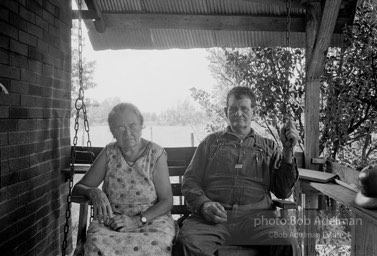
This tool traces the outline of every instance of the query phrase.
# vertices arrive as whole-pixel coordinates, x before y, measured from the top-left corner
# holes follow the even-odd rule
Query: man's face
[[[241,96],[238,100],[234,95],[231,95],[228,101],[228,106],[225,110],[231,128],[234,133],[242,135],[247,135],[250,130],[251,124],[254,114],[253,108],[251,106],[251,99],[245,96]]]

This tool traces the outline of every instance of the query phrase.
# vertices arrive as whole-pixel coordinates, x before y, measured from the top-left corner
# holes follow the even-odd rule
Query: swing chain
[[[291,9],[291,0],[286,0],[286,10],[287,14],[286,23],[287,28],[286,35],[286,47],[290,47],[290,43],[291,23],[291,13],[290,15]]]
[[[82,52],[83,48],[82,39],[82,20],[81,16],[82,4],[82,0],[78,0],[79,21],[78,24],[78,48],[79,62],[78,60],[79,68],[79,88],[78,97],[75,102],[75,106],[76,112],[74,128],[75,134],[73,140],[73,147],[71,153],[70,175],[69,182],[69,187],[67,199],[67,207],[65,216],[66,220],[64,227],[64,237],[62,247],[62,255],[65,256],[66,254],[68,235],[70,226],[69,221],[71,217],[72,193],[74,177],[76,157],[76,148],[78,140],[79,122],[80,112],[82,109],[84,120],[84,128],[87,134],[87,149],[90,154],[91,158],[91,162],[93,162],[91,147],[91,143],[89,133],[89,123],[87,117],[86,106],[84,100],[83,75]]]
[[[291,0],[286,0],[286,14],[287,12],[286,19],[286,25],[287,27],[285,41],[287,49],[287,58],[286,61],[287,61],[285,69],[286,71],[286,91],[284,96],[285,98],[285,102],[288,103],[289,101],[289,97],[290,77],[289,69],[290,67],[290,61],[291,57],[289,53],[288,55],[288,52],[290,52],[290,44],[291,24]],[[288,106],[285,106],[283,116],[283,123],[285,123],[290,119],[289,115]]]

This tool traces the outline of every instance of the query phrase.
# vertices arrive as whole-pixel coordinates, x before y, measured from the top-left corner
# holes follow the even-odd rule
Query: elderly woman
[[[73,188],[73,195],[84,195],[92,200],[94,213],[94,219],[88,230],[87,238],[84,248],[86,255],[170,255],[172,242],[175,233],[173,220],[170,214],[173,200],[167,164],[167,154],[161,146],[141,138],[143,123],[143,118],[140,112],[134,105],[127,103],[120,103],[114,107],[108,116],[108,123],[111,131],[116,141],[107,145],[97,158],[87,173]],[[102,190],[97,187],[103,182]]]

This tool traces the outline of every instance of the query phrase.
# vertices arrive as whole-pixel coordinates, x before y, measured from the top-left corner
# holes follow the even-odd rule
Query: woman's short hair
[[[139,121],[139,123],[142,127],[144,124],[144,119],[139,109],[134,105],[130,103],[120,103],[116,105],[112,108],[112,109],[108,115],[108,124],[110,128],[111,132],[113,132],[112,129],[114,123],[118,116],[119,115],[124,112],[126,111],[130,111],[134,112],[137,117]]]
[[[226,100],[226,105],[228,108],[228,103],[229,99],[233,94],[236,99],[240,99],[245,96],[251,100],[251,107],[255,107],[256,103],[256,97],[254,93],[251,88],[244,86],[237,86],[235,87],[234,87],[228,92]]]

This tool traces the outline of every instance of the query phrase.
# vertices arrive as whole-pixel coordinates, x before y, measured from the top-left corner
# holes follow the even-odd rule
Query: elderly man
[[[291,122],[282,129],[281,136],[283,151],[279,150],[277,144],[272,140],[258,136],[251,127],[256,102],[255,95],[249,87],[234,87],[227,95],[227,105],[224,109],[230,126],[226,130],[213,133],[206,137],[199,145],[184,175],[182,187],[182,192],[193,214],[184,221],[177,239],[175,249],[176,254],[183,255],[216,255],[218,248],[224,245],[241,245],[257,247],[262,255],[298,255],[297,242],[290,233],[288,228],[277,220],[270,193],[274,193],[277,198],[286,198],[290,196],[298,175],[292,150],[298,141],[298,133],[294,126]]]

